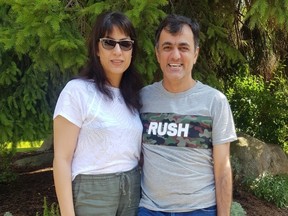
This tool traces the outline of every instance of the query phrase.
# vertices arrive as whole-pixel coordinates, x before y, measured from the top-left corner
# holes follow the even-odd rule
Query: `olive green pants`
[[[121,173],[110,174],[92,175],[78,175],[74,180],[72,185],[73,189],[73,195],[75,211],[77,216],[133,216],[137,215],[137,213],[140,197],[140,169],[137,167],[130,171],[125,172]]]

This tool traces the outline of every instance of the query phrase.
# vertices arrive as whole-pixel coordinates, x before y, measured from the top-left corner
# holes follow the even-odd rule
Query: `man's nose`
[[[178,48],[174,48],[172,51],[171,56],[175,61],[176,58],[176,60],[180,58],[181,57],[180,52]]]

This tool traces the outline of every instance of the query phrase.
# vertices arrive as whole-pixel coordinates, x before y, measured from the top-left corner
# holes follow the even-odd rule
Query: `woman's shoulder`
[[[93,84],[93,80],[91,80],[80,78],[75,78],[70,80],[69,80],[66,85],[71,86],[84,86]]]
[[[78,91],[81,90],[86,91],[90,89],[90,90],[94,89],[95,90],[94,82],[90,80],[79,78],[75,78],[77,79],[73,79],[69,81],[68,81],[64,88],[64,90],[69,91],[76,91],[74,90]]]

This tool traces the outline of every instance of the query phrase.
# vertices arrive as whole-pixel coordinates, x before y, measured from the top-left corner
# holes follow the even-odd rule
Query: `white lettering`
[[[187,137],[188,136],[189,128],[189,124],[185,124],[184,128],[182,125],[182,123],[179,123],[177,136],[179,136],[180,138],[182,131],[184,133],[183,136],[183,137]]]
[[[180,124],[173,123],[169,123],[165,122],[166,123],[158,122],[151,122],[149,125],[149,127],[147,133],[150,135],[156,135],[163,136],[167,134],[169,136],[176,136],[181,137],[181,133],[183,137],[188,137],[189,130],[189,126],[188,122],[187,124],[178,123]]]
[[[151,122],[149,125],[148,132],[146,132],[150,135],[152,131],[153,136],[154,135],[158,134],[157,133],[158,122],[157,124],[157,122]]]
[[[167,122],[165,123],[164,124],[162,128],[162,122],[160,122],[158,126],[158,131],[157,129],[158,135],[162,136],[166,134],[167,130],[168,123]]]
[[[176,136],[177,134],[177,124],[175,123],[171,123],[168,125],[168,129],[167,134],[169,136]]]

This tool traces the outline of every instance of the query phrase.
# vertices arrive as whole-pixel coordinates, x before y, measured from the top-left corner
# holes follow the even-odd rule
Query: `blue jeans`
[[[147,209],[143,207],[140,207],[138,210],[138,216],[215,216],[217,215],[217,211],[216,206],[211,206],[213,207],[210,207],[193,211],[189,212],[179,212],[175,213],[167,212],[162,212],[154,211]]]

